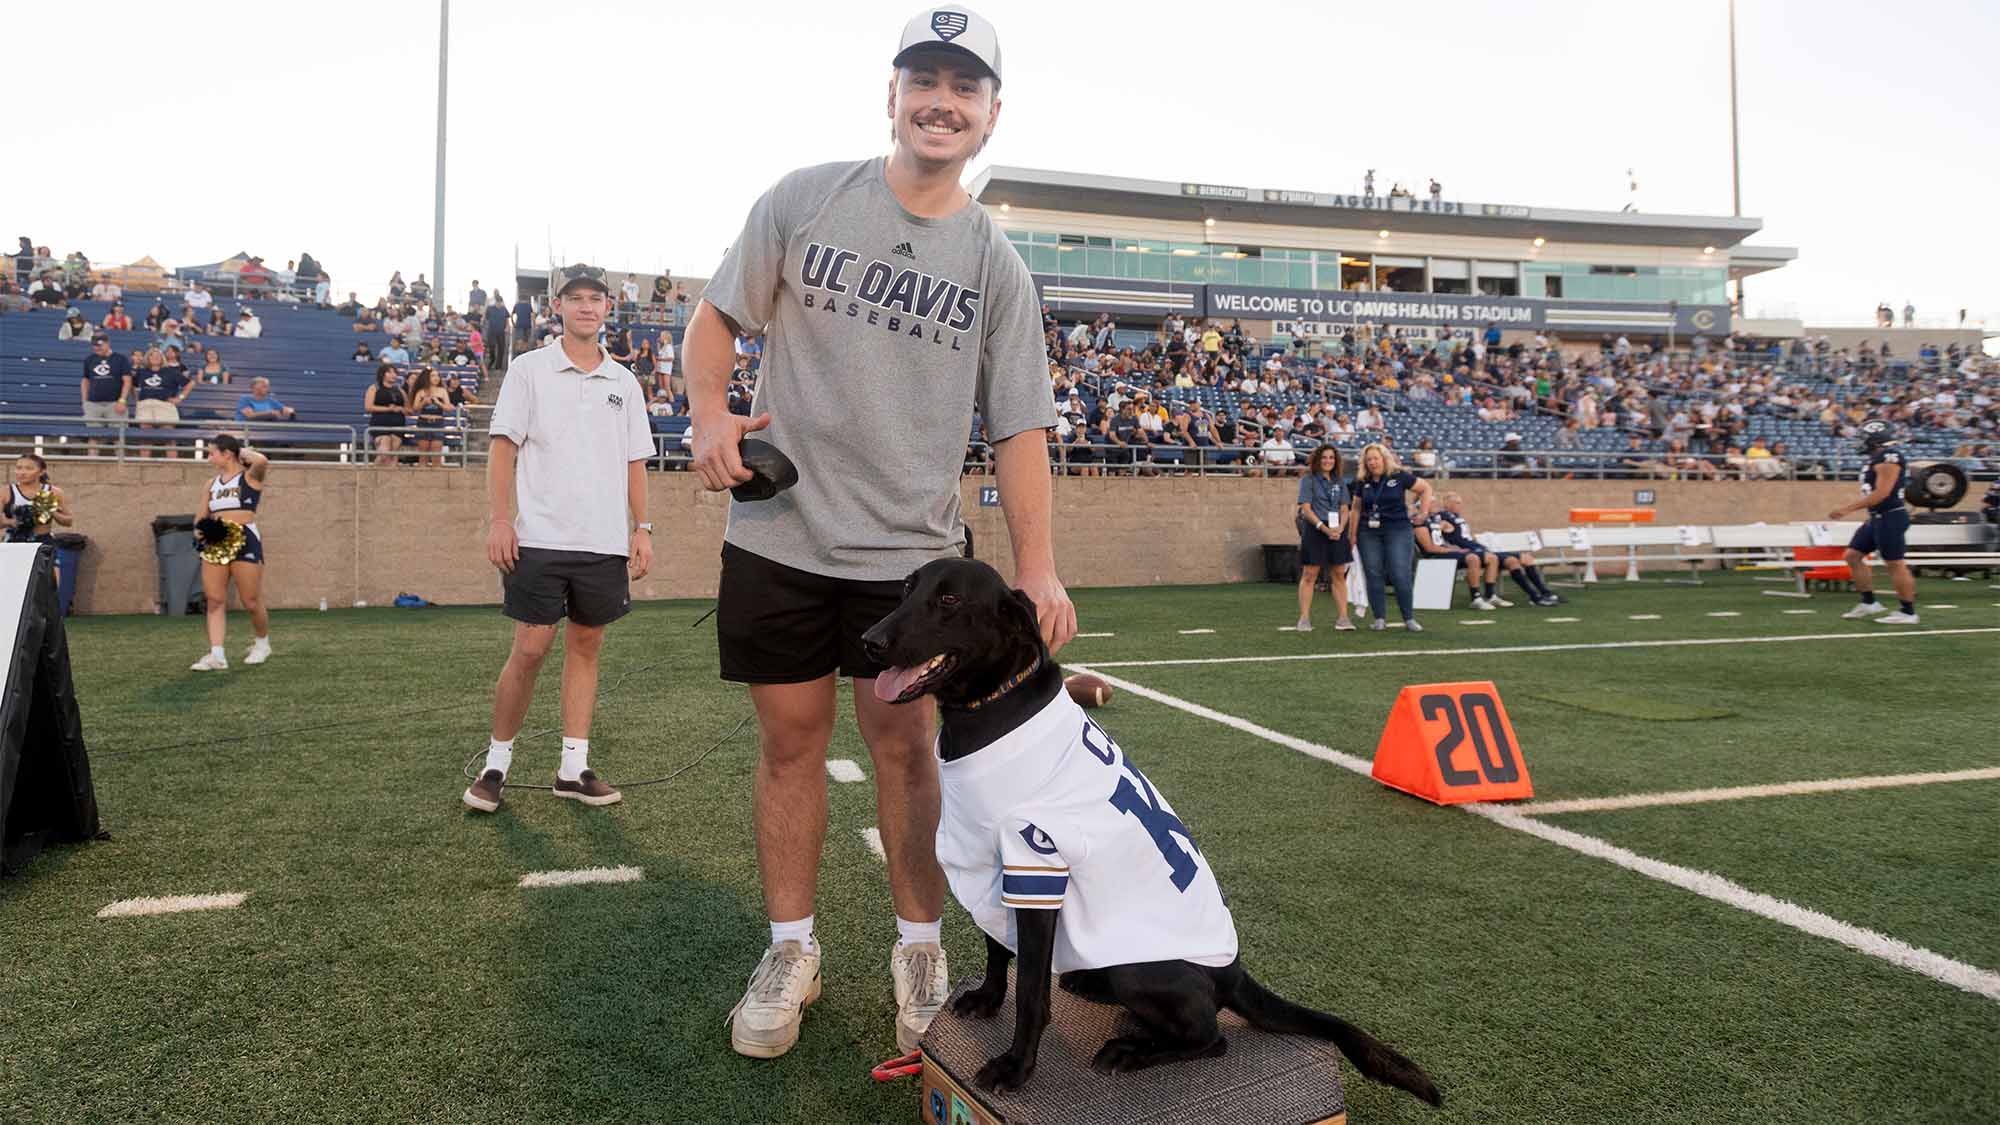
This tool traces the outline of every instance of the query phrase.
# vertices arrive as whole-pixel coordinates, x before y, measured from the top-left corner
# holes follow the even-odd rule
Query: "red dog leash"
[[[875,1066],[870,1073],[873,1080],[880,1082],[888,1082],[904,1077],[919,1075],[923,1069],[920,1052],[913,1051],[907,1054],[885,1061]]]

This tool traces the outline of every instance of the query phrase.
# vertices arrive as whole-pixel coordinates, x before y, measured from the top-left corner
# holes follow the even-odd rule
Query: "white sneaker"
[[[190,666],[190,670],[199,672],[225,670],[229,667],[226,657],[219,656],[211,652],[206,654],[199,660]]]
[[[1481,611],[1488,611],[1498,608],[1493,604],[1482,596],[1475,595],[1470,602],[1470,608]]]
[[[1889,607],[1879,602],[1869,602],[1857,604],[1841,615],[1843,619],[1861,619],[1890,611]]]
[[[271,654],[271,648],[268,638],[257,638],[243,658],[243,663],[247,665],[258,665],[268,660]]]
[[[816,1001],[822,993],[820,953],[807,952],[800,941],[783,941],[769,946],[751,977],[746,992],[729,1014],[732,1048],[742,1055],[759,1058],[774,1058],[784,1054],[798,1041],[804,1006]]]
[[[892,953],[890,965],[897,1008],[896,1035],[899,1050],[905,1052],[915,1050],[921,1037],[941,1009],[950,994],[945,952],[939,943],[926,943],[897,946]]]
[[[1313,630],[1313,626],[1309,618],[1302,617],[1296,622],[1295,629],[1296,632],[1309,632]]]
[[[1356,627],[1350,618],[1342,617],[1335,622],[1334,627],[1335,631],[1355,631]]]
[[[1488,598],[1489,605],[1496,608],[1513,608],[1514,603],[1502,597],[1496,593],[1496,594]]]
[[[1418,633],[1423,631],[1423,626],[1414,619],[1406,619],[1404,623],[1406,631],[1412,633]]]
[[[1904,613],[1899,610],[1876,618],[1876,623],[1887,624],[1907,624],[1911,625],[1918,624],[1920,620],[1916,613]]]

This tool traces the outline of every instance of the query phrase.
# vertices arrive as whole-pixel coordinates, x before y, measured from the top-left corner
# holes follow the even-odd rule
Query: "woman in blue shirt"
[[[1340,453],[1332,445],[1320,445],[1310,455],[1298,489],[1296,521],[1300,535],[1300,579],[1298,587],[1299,617],[1295,628],[1302,633],[1312,629],[1310,618],[1311,600],[1322,568],[1327,568],[1337,611],[1336,630],[1354,630],[1349,614],[1346,573],[1353,554],[1349,538],[1344,532],[1351,490],[1343,476]]]
[[[1431,498],[1431,486],[1403,468],[1393,453],[1383,444],[1371,444],[1362,449],[1350,507],[1348,534],[1362,563],[1373,621],[1370,628],[1377,631],[1386,629],[1386,585],[1393,587],[1406,628],[1411,632],[1423,631],[1414,618],[1413,590],[1414,536],[1408,505],[1411,496],[1418,501],[1421,513],[1428,515]]]

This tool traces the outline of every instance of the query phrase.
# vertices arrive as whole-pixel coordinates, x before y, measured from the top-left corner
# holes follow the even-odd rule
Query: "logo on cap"
[[[940,40],[948,42],[967,30],[969,23],[967,15],[961,12],[940,10],[932,13],[930,23],[931,30],[937,34]]]

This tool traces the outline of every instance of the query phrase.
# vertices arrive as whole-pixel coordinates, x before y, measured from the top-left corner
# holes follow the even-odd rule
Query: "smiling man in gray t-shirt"
[[[875,765],[878,817],[899,936],[890,960],[900,1049],[909,1051],[944,1001],[949,981],[938,931],[946,885],[933,853],[940,799],[929,704],[881,701],[860,635],[898,604],[902,579],[923,563],[962,552],[959,475],[976,406],[993,447],[1018,584],[1035,602],[1045,640],[1055,650],[1075,634],[1075,612],[1056,574],[1049,530],[1050,487],[1045,431],[1055,423],[1036,294],[1024,264],[988,216],[959,185],[966,163],[983,147],[999,117],[1000,55],[996,32],[982,17],[956,5],[923,10],[905,25],[887,95],[895,145],[889,156],[791,172],[759,199],[700,302],[684,342],[697,474],[712,491],[749,480],[736,451],[742,434],[757,429],[798,465],[798,485],[770,500],[732,504],[722,561],[717,624],[723,678],[749,684],[762,735],[753,810],[771,941],[731,1019],[732,1046],[746,1056],[777,1057],[798,1040],[803,1006],[819,995],[820,951],[812,930],[817,868],[826,828],[825,754],[834,723],[836,673],[852,677],[856,720]],[[728,414],[726,389],[736,333],[765,338],[752,418]]]

